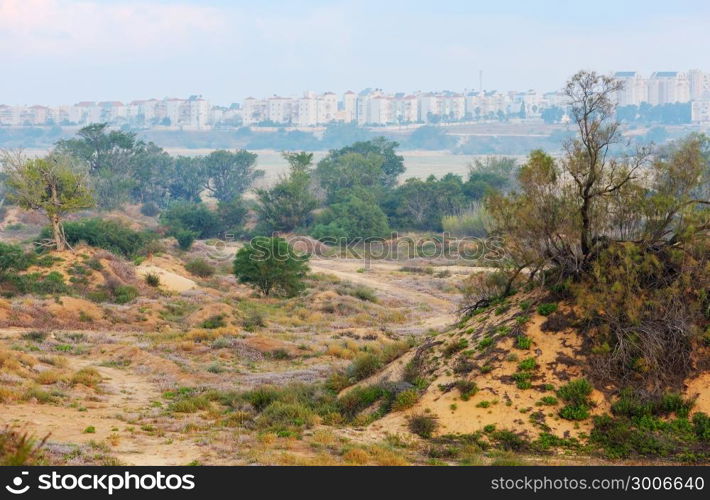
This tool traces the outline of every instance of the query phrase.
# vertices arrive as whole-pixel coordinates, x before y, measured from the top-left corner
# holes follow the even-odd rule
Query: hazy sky
[[[602,71],[634,69],[647,73],[656,70],[710,69],[710,1],[596,0],[590,2],[546,0],[330,1],[308,0],[273,1],[53,0],[0,0],[0,104],[69,104],[82,100],[116,100],[201,94],[216,104],[228,104],[248,96],[297,95],[306,90],[341,92],[371,87],[402,91],[478,88],[479,70],[483,70],[485,88],[502,90],[536,88],[542,90],[558,89],[569,75],[582,67]]]

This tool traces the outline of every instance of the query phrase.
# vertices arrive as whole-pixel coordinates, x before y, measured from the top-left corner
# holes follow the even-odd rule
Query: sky
[[[0,104],[71,104],[83,100],[129,100],[142,98],[183,97],[199,93],[215,104],[228,105],[248,97],[297,96],[307,90],[341,92],[371,87],[394,91],[478,89],[481,70],[484,89],[556,91],[572,73],[584,68],[598,71],[635,70],[648,74],[657,70],[710,69],[710,1],[598,0],[587,2],[553,0],[440,0],[436,1],[364,0],[215,1],[113,0],[0,0]]]

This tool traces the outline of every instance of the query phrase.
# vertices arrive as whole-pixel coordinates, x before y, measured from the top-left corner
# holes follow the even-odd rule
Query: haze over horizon
[[[300,0],[289,2],[195,1],[168,2],[161,0],[0,0],[0,52],[8,69],[0,82],[0,104],[69,104],[82,100],[116,100],[201,94],[216,104],[226,105],[249,96],[297,95],[306,90],[343,92],[371,87],[402,91],[478,88],[481,69],[485,89],[512,90],[556,90],[574,72],[582,68],[600,71],[635,70],[648,74],[662,70],[705,69],[710,42],[704,15],[710,12],[710,3],[696,1],[658,2],[601,0],[591,9],[585,4],[572,5],[558,0],[541,3],[505,0],[493,4],[461,1],[442,2],[393,2]]]

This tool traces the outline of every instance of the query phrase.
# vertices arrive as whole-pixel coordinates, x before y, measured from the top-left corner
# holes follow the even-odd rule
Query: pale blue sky
[[[202,94],[216,104],[228,104],[248,96],[297,95],[306,90],[343,92],[373,86],[396,91],[478,88],[479,69],[484,71],[484,88],[502,90],[536,88],[543,90],[558,89],[569,75],[582,67],[605,72],[631,68],[647,73],[657,70],[710,69],[710,1],[596,0],[592,2],[491,0],[485,1],[314,0],[276,1],[54,0],[0,0],[0,60],[4,66],[0,80],[0,104],[70,104],[80,100],[113,100]]]

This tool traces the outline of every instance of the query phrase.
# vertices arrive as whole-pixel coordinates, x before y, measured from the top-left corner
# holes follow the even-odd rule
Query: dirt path
[[[0,406],[0,425],[7,425],[26,430],[38,436],[49,435],[49,442],[82,444],[105,441],[110,445],[110,453],[124,463],[132,465],[183,465],[200,458],[201,450],[193,443],[176,432],[159,436],[149,428],[134,421],[142,414],[150,410],[151,403],[162,398],[159,389],[145,377],[134,374],[127,370],[96,365],[100,360],[67,357],[71,371],[93,366],[102,376],[101,393],[98,398],[93,398],[93,393],[86,391],[84,400],[75,407],[30,403],[16,403]],[[17,330],[2,330],[3,334],[17,335]],[[95,432],[87,433],[89,427],[94,427]]]
[[[367,272],[357,272],[363,267],[362,262],[351,260],[318,260],[314,260],[309,263],[313,271],[331,274],[339,278],[370,287],[379,292],[404,301],[423,310],[422,318],[412,324],[422,329],[435,328],[445,328],[456,320],[455,310],[456,306],[455,302],[449,298],[419,291],[389,281],[383,272],[390,272],[398,270],[402,265],[391,263],[378,263],[370,264]]]

